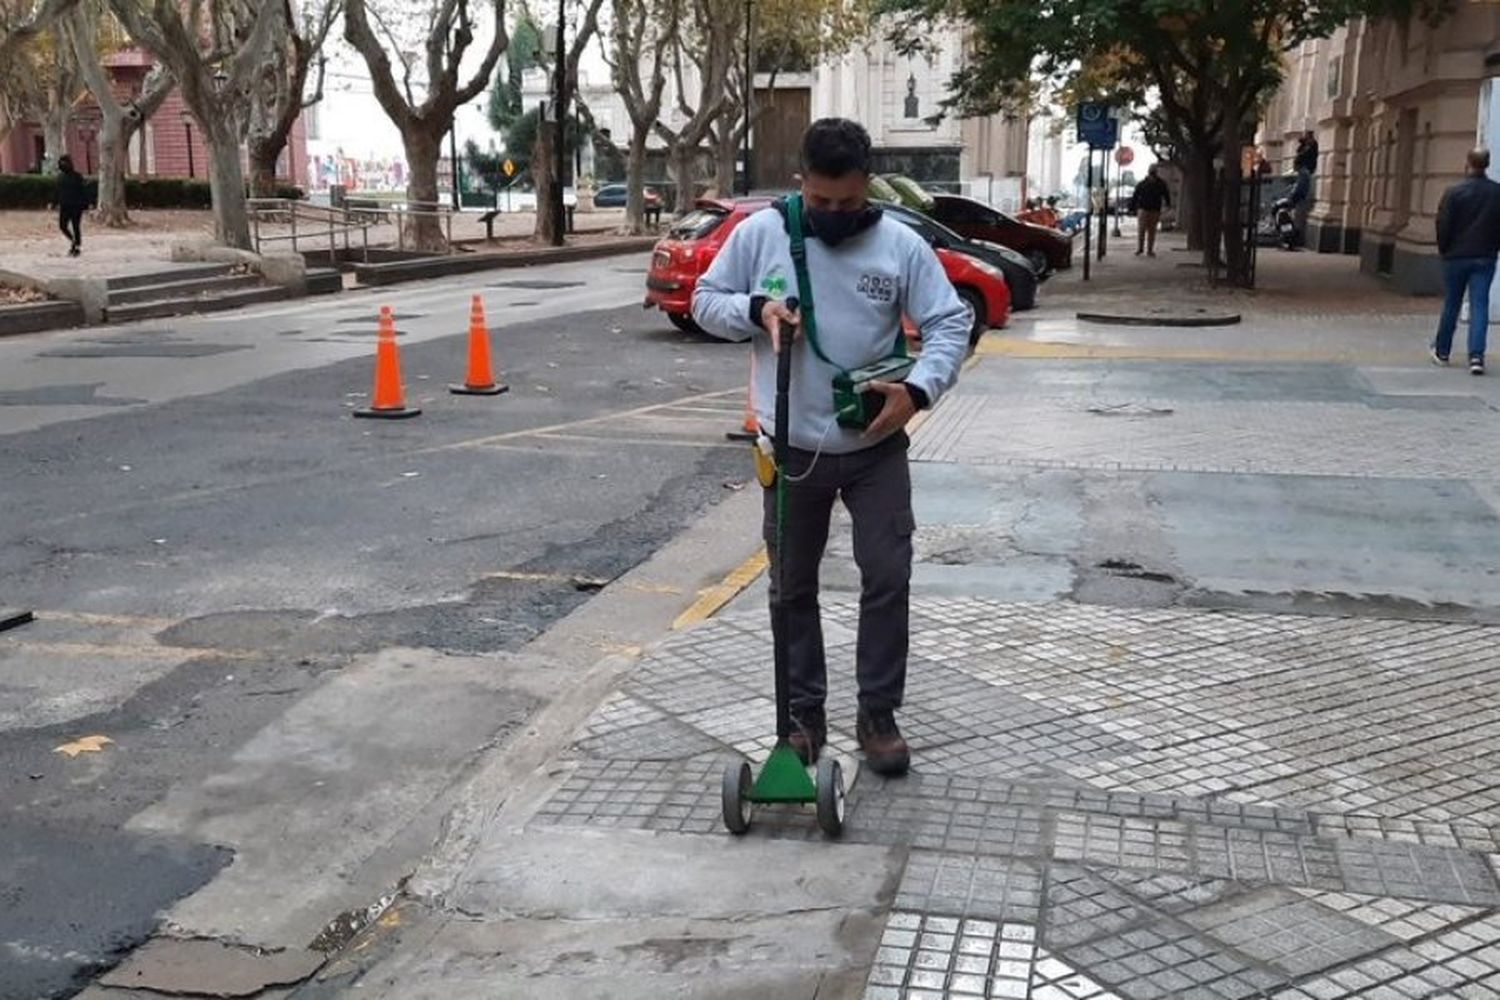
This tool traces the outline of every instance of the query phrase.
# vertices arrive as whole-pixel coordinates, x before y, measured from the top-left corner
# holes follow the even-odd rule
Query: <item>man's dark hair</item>
[[[1486,173],[1491,163],[1490,151],[1483,147],[1478,147],[1469,151],[1466,157],[1466,163],[1468,171],[1473,174],[1482,175]]]
[[[801,152],[802,164],[806,171],[826,177],[840,177],[853,172],[869,174],[871,164],[871,141],[867,132],[860,124],[845,118],[824,118],[812,123],[804,134]]]
[[[59,170],[65,172],[70,172],[74,169],[74,165],[70,155],[64,154],[59,158],[58,165]]]

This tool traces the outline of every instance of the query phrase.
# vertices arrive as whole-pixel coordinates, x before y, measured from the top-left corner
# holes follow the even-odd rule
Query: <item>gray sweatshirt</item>
[[[932,404],[955,382],[968,347],[970,318],[932,249],[909,227],[884,217],[871,228],[832,248],[811,237],[806,243],[820,345],[829,358],[847,370],[873,363],[894,353],[904,313],[922,332],[923,350],[907,381],[923,390]],[[762,429],[773,434],[776,360],[769,337],[750,316],[752,294],[780,300],[797,294],[797,279],[782,215],[772,208],[755,213],[734,231],[695,289],[692,315],[707,332],[726,340],[742,340],[752,335],[752,401]],[[831,382],[840,370],[818,359],[803,337],[795,342],[790,393],[790,445],[803,450],[848,453],[874,445],[878,441],[836,425]]]

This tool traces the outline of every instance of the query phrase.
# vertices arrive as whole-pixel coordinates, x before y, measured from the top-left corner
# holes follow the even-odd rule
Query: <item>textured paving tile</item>
[[[1295,978],[1317,973],[1395,944],[1397,939],[1391,935],[1285,889],[1266,889],[1189,912],[1182,919],[1219,942],[1276,968]]]
[[[896,908],[933,914],[1035,924],[1039,918],[1042,899],[1042,869],[1038,864],[1018,859],[943,854],[924,851],[912,851],[897,892]]]
[[[880,1000],[888,998],[1023,998],[1027,998],[1036,954],[1035,929],[1030,925],[927,915],[898,909],[890,914],[871,972],[865,997]]]

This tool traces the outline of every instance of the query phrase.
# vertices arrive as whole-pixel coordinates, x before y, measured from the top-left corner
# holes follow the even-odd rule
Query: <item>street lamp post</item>
[[[192,114],[184,108],[179,114],[184,127],[189,173],[190,178],[195,178],[195,168],[192,138]]]
[[[754,70],[752,60],[752,37],[753,15],[752,0],[744,0],[744,73],[745,77],[743,101],[744,107],[744,126],[741,152],[743,163],[743,194],[747,196],[751,193],[751,133],[753,118],[752,112],[754,88]]]
[[[558,0],[558,18],[556,31],[553,123],[554,131],[554,186],[551,209],[553,218],[552,245],[563,246],[565,242],[565,216],[563,186],[566,167],[565,126],[568,105],[565,33],[566,0]]]

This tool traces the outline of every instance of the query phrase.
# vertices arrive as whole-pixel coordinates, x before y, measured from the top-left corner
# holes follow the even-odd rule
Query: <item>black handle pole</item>
[[[791,374],[792,325],[782,323],[777,365],[773,448],[777,472],[775,504],[777,510],[774,563],[777,598],[773,607],[773,645],[777,743],[786,743],[791,733],[788,633],[785,592],[785,520],[789,498],[786,477],[789,454],[789,394]],[[800,305],[797,297],[788,297],[786,307],[794,313]]]

